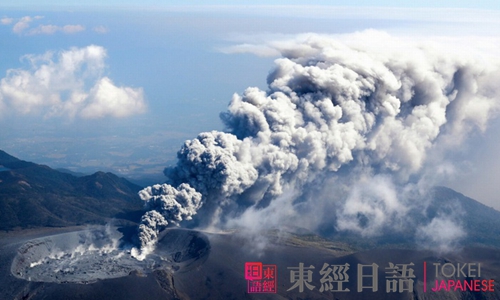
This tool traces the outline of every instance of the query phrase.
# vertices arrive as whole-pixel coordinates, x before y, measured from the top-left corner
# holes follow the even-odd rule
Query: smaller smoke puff
[[[141,223],[139,227],[139,239],[141,246],[141,250],[148,246],[153,246],[157,240],[158,234],[170,224],[174,224],[178,226],[181,221],[186,220],[191,220],[193,215],[195,215],[202,204],[202,195],[196,191],[187,184],[182,184],[175,188],[167,184],[156,184],[140,191],[139,196],[145,203],[146,209],[149,211],[143,215],[141,219]]]
[[[453,220],[452,216],[437,216],[428,224],[417,229],[416,236],[418,242],[425,248],[434,249],[440,252],[448,252],[457,248],[461,239],[465,237],[466,234],[462,226],[455,220]]]
[[[348,230],[359,233],[363,236],[374,236],[382,233],[383,228],[389,226],[398,230],[398,223],[404,222],[405,217],[411,204],[407,201],[403,191],[399,189],[395,186],[390,177],[379,175],[362,179],[358,183],[353,183],[350,192],[342,209],[337,212],[337,229],[342,230]]]
[[[149,211],[141,217],[141,223],[139,226],[139,240],[142,248],[148,245],[154,244],[154,241],[156,241],[159,233],[162,230],[168,225],[168,221],[159,213],[156,211]]]

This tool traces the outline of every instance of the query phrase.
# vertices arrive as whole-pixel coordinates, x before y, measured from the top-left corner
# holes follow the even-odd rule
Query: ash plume
[[[142,216],[138,231],[139,233],[138,237],[142,252],[138,252],[137,249],[133,249],[132,255],[141,260],[151,251],[158,238],[160,231],[166,228],[168,224],[173,224],[178,225],[183,220],[191,220],[192,216],[196,214],[201,205],[202,195],[186,184],[182,184],[175,188],[167,184],[158,184],[145,188],[139,192],[139,196],[143,200],[148,211]]]
[[[375,31],[368,31],[336,38],[319,35],[303,35],[291,40],[264,45],[283,56],[275,60],[275,67],[267,78],[267,91],[254,87],[247,88],[242,95],[234,94],[227,111],[220,115],[227,130],[201,133],[180,148],[176,165],[166,169],[167,183],[160,188],[156,185],[141,192],[141,198],[146,201],[148,212],[143,219],[140,239],[151,245],[159,232],[170,222],[177,223],[196,215],[197,225],[222,227],[226,225],[247,227],[300,222],[307,227],[316,228],[323,223],[330,222],[339,230],[350,230],[367,235],[375,235],[386,226],[397,226],[409,210],[417,204],[413,201],[426,186],[426,175],[439,167],[442,155],[464,141],[471,131],[484,129],[488,119],[497,113],[500,90],[497,83],[500,77],[497,59],[485,60],[484,56],[464,55],[448,47],[408,41]],[[176,199],[179,194],[192,201]],[[187,218],[177,216],[184,211]]]

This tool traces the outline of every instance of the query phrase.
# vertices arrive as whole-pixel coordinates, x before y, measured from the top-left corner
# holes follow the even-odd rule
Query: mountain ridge
[[[142,213],[143,202],[139,198],[137,193],[141,187],[111,173],[97,172],[91,175],[79,177],[55,170],[47,166],[21,160],[0,149],[0,166],[4,166],[0,173],[0,230],[9,230],[17,227],[26,228],[46,226],[51,227],[78,225],[92,223],[102,224],[114,218],[125,221],[138,221],[137,216]]]

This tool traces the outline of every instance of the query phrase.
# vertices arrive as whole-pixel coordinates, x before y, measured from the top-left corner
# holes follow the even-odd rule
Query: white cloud
[[[222,47],[218,49],[221,52],[227,54],[234,54],[251,53],[258,56],[265,57],[278,57],[281,53],[277,50],[273,48],[266,45],[258,45],[252,44],[245,43],[241,44],[227,47]]]
[[[31,25],[28,24],[30,23],[33,21],[33,18],[29,16],[24,16],[26,17],[22,17],[13,27],[13,32],[19,34],[20,34]]]
[[[53,25],[40,25],[36,28],[31,30],[30,33],[31,34],[52,34],[61,29],[60,28],[60,27]]]
[[[106,51],[103,47],[93,45],[82,48],[75,48],[57,53],[48,52],[42,55],[28,55],[23,58],[30,64],[29,68],[8,70],[5,78],[0,80],[0,99],[3,99],[4,111],[14,111],[22,114],[39,113],[47,117],[59,116],[89,118],[100,118],[108,116],[115,117],[123,117],[144,112],[146,107],[142,88],[121,87],[114,84],[111,79],[103,75],[106,67],[105,63]]]
[[[379,57],[384,57],[384,47],[385,43],[396,43],[391,47],[391,51],[395,52],[414,47],[417,45],[421,46],[421,50],[436,53],[443,51],[450,51],[453,56],[461,56],[468,59],[475,59],[483,57],[482,62],[491,59],[496,59],[499,50],[500,40],[499,36],[491,35],[467,35],[447,36],[422,34],[407,36],[409,35],[390,35],[384,31],[372,30],[365,30],[360,32],[337,34],[321,34],[322,37],[338,41],[349,47],[376,52]],[[226,54],[240,54],[244,53],[253,54],[258,56],[277,57],[281,56],[288,49],[300,44],[304,52],[308,46],[306,45],[318,34],[312,33],[288,34],[275,34],[264,33],[260,34],[233,34],[226,39],[231,45],[220,47],[216,50]],[[411,50],[415,52],[418,50]]]
[[[20,35],[24,33],[28,35],[44,34],[48,35],[53,34],[57,32],[62,32],[67,34],[71,34],[80,32],[85,30],[85,27],[77,24],[75,25],[70,24],[62,26],[59,26],[51,24],[42,24],[37,27],[30,30],[26,32],[26,30],[30,28],[31,23],[37,20],[43,19],[43,16],[35,16],[33,17],[29,16],[25,16],[17,20],[13,26],[12,29],[13,32]],[[14,18],[9,18],[5,17],[5,18],[0,19],[0,23],[4,25],[9,25],[16,21]]]
[[[66,25],[62,27],[62,31],[65,33],[69,33],[68,34],[80,32],[85,30],[85,27],[81,25]]]
[[[83,31],[85,30],[85,27],[81,25],[67,25],[60,27],[62,26],[50,25],[39,25],[38,27],[33,29],[29,31],[29,35],[43,34],[47,34],[48,35],[53,34],[59,31],[64,33],[71,34]]]
[[[89,103],[81,112],[81,116],[85,118],[98,118],[107,116],[118,117],[125,117],[135,113],[145,112],[145,106],[142,89],[136,89],[128,87],[116,87],[108,77],[102,77],[90,91]]]
[[[0,23],[4,25],[8,25],[12,23],[14,20],[13,18],[9,18],[5,17],[5,18],[0,19]]]
[[[100,34],[104,34],[109,32],[109,29],[106,27],[102,25],[98,26],[97,26],[93,28],[93,31]]]

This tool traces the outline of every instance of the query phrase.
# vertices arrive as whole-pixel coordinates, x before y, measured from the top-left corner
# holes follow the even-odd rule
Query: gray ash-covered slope
[[[210,243],[203,233],[181,229],[167,229],[160,237],[157,250],[143,261],[139,261],[131,257],[126,245],[119,245],[119,238],[122,234],[115,227],[95,225],[84,230],[71,231],[60,233],[63,229],[48,228],[23,231],[24,237],[19,231],[0,233],[0,299],[151,299],[178,299],[177,292],[174,287],[173,273],[192,270],[203,264],[210,253]]]
[[[388,247],[396,248],[413,249],[414,247],[437,248],[428,241],[424,243],[418,240],[418,232],[415,231],[432,222],[432,220],[439,216],[447,216],[453,219],[454,223],[463,231],[463,235],[451,244],[452,247],[476,246],[483,246],[500,248],[500,212],[460,193],[446,187],[439,186],[431,189],[427,194],[427,203],[423,210],[418,209],[414,209],[410,211],[404,221],[407,226],[403,226],[398,230],[383,230],[380,235],[360,238],[360,236],[349,231],[336,231],[334,221],[330,226],[325,226],[320,229],[321,235],[336,241],[343,241],[359,249],[389,248]],[[444,231],[451,228],[443,228]]]
[[[53,283],[93,283],[99,280],[124,277],[135,272],[145,274],[160,271],[172,272],[181,269],[188,269],[203,262],[210,252],[209,242],[204,235],[194,231],[179,229],[172,229],[164,231],[155,252],[142,261],[137,260],[131,256],[129,248],[119,245],[120,233],[110,226],[96,226],[85,230],[54,235],[30,240],[17,249],[17,254],[12,263],[11,272],[15,277],[29,281]]]
[[[88,176],[76,177],[70,174],[57,171],[46,166],[20,160],[0,150],[0,230],[7,230],[17,227],[25,228],[43,226],[66,226],[90,223],[103,223],[110,218],[131,219],[140,214],[143,203],[136,193],[142,188],[110,173],[98,172]]]
[[[175,287],[179,295],[184,295],[186,299],[318,299],[355,300],[424,299],[447,300],[456,299],[500,299],[500,292],[496,286],[494,292],[446,291],[430,292],[430,288],[434,286],[435,277],[428,269],[426,278],[427,292],[423,290],[424,283],[423,266],[424,260],[430,267],[434,263],[444,263],[448,262],[453,264],[473,262],[482,264],[482,271],[481,275],[483,279],[493,279],[496,283],[500,277],[500,269],[498,262],[500,250],[491,248],[467,248],[454,253],[440,254],[426,250],[384,249],[375,249],[353,253],[348,248],[343,251],[332,251],[320,243],[308,243],[309,235],[293,235],[294,241],[301,240],[305,243],[299,246],[288,246],[288,238],[270,242],[265,249],[259,250],[258,245],[241,236],[230,235],[209,235],[211,246],[211,252],[207,261],[193,272],[179,272],[174,274]],[[277,294],[247,294],[247,283],[244,278],[244,263],[253,261],[277,265]],[[385,267],[388,267],[390,261],[395,264],[414,264],[414,292],[387,292]],[[342,286],[350,292],[333,292],[321,289],[323,276],[320,272],[325,263],[331,265],[343,265],[347,263],[350,267],[347,273],[350,279]],[[361,292],[357,292],[357,264],[369,265],[374,263],[378,265],[378,291],[374,292],[368,288]],[[312,266],[310,280],[311,290],[305,286],[302,292],[291,282],[291,268],[297,268],[301,262],[307,268]],[[309,275],[305,273],[303,278],[307,279]]]
[[[500,250],[493,248],[466,248],[453,253],[441,254],[427,250],[375,249],[359,252],[341,243],[329,242],[312,234],[292,234],[284,232],[263,232],[259,235],[248,235],[244,232],[208,233],[182,229],[167,229],[160,237],[156,251],[142,261],[133,260],[126,253],[120,254],[120,250],[104,251],[109,240],[100,238],[98,244],[95,237],[103,235],[85,233],[82,240],[82,231],[47,236],[16,242],[17,247],[6,239],[0,240],[0,271],[7,272],[12,271],[13,277],[0,272],[0,293],[7,299],[251,299],[373,299],[499,299],[500,293],[497,288],[492,292],[469,292],[453,291],[429,292],[436,278],[430,270],[427,274],[427,293],[423,289],[423,261],[430,267],[434,263],[482,263],[481,279],[500,279]],[[277,294],[248,294],[244,271],[244,263],[255,261],[277,265]],[[414,263],[414,293],[386,293],[385,268],[390,262],[404,264]],[[320,271],[325,263],[332,265],[350,264],[349,281],[342,286],[351,290],[344,293],[319,290],[322,284]],[[378,291],[365,290],[357,292],[357,264],[369,265],[373,263],[378,264]],[[301,262],[306,267],[314,266],[310,283],[313,289],[304,288],[302,292],[292,286],[290,268],[297,268]],[[70,250],[83,245],[85,250],[78,253]]]
[[[479,248],[466,249],[452,254],[437,254],[430,251],[416,250],[378,249],[354,253],[338,243],[333,251],[329,243],[311,242],[311,235],[283,234],[277,239],[263,232],[260,241],[267,241],[266,247],[260,248],[254,239],[238,233],[217,234],[178,229],[169,230],[160,238],[157,251],[144,262],[134,261],[122,256],[116,258],[122,267],[132,272],[128,274],[98,265],[101,278],[90,282],[75,280],[91,267],[87,259],[93,258],[97,261],[107,260],[106,256],[91,255],[91,251],[80,258],[69,271],[62,269],[56,273],[62,276],[60,282],[32,277],[30,281],[14,276],[0,277],[0,286],[7,299],[233,299],[365,299],[369,300],[392,299],[499,299],[499,291],[474,293],[455,291],[423,292],[423,261],[427,264],[449,262],[453,264],[471,262],[482,263],[482,278],[498,280],[500,273],[498,262],[500,253],[497,249]],[[277,265],[277,294],[248,294],[243,265],[251,260]],[[38,264],[40,257],[35,256],[45,254],[48,246],[58,245],[62,250],[75,240],[67,237],[76,237],[75,233],[29,240],[27,245],[39,245],[16,254],[25,258],[24,265],[13,264],[13,271],[28,271],[27,275],[46,274],[39,271],[43,264]],[[389,262],[405,264],[414,263],[414,293],[386,293],[385,268]],[[325,263],[336,265],[350,264],[349,281],[343,285],[350,290],[346,293],[321,291],[321,268]],[[378,263],[378,291],[365,290],[357,293],[357,264],[367,264]],[[289,268],[297,268],[301,262],[306,267],[313,266],[310,285],[314,287],[311,291],[306,286],[302,292],[292,286]],[[44,268],[52,269],[65,264],[65,257],[59,257],[51,264],[47,264]],[[432,272],[427,272],[427,283],[428,290],[435,284]],[[5,245],[0,252],[0,262],[3,256],[11,257],[17,253],[9,254]],[[7,265],[0,265],[0,269],[5,270]],[[110,252],[107,256],[115,256]]]
[[[458,223],[462,225],[467,235],[464,239],[464,242],[474,245],[482,245],[500,247],[500,212],[477,201],[453,190],[445,187],[437,187],[433,189],[433,200],[427,209],[426,214],[429,219],[440,213],[445,214],[451,214],[454,209]]]
[[[409,214],[411,219],[407,220],[418,226],[423,226],[438,216],[449,216],[463,230],[464,236],[461,237],[459,242],[454,246],[487,246],[500,247],[500,212],[460,193],[445,187],[435,187],[428,193],[430,200],[428,205],[424,211],[415,211]],[[442,228],[445,230],[450,228]]]

